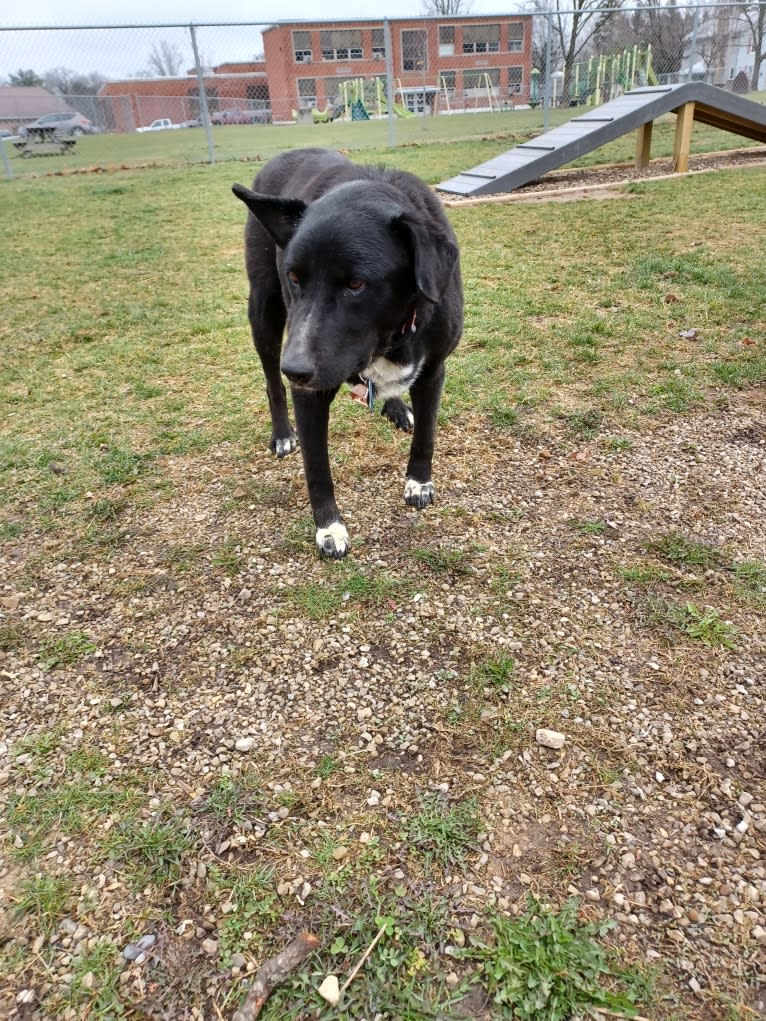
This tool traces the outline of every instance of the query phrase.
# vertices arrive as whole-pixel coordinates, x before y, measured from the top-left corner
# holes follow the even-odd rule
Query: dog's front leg
[[[308,492],[316,528],[316,542],[321,556],[336,559],[344,558],[349,548],[349,537],[336,503],[329,459],[328,440],[329,408],[338,389],[326,392],[315,392],[293,387],[292,392],[293,403]]]
[[[435,489],[431,477],[436,425],[440,400],[444,379],[444,368],[443,364],[431,373],[420,377],[410,388],[410,393],[414,417],[414,429],[407,471],[407,479],[404,495],[405,503],[421,510],[434,502]]]

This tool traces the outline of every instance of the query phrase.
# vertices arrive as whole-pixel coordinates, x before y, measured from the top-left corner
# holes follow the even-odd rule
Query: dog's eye
[[[292,284],[296,286],[300,284],[300,280],[297,273],[294,271],[289,271],[287,275],[289,280]]]
[[[366,285],[364,281],[355,279],[350,281],[346,284],[347,290],[353,293],[358,293],[365,289]]]

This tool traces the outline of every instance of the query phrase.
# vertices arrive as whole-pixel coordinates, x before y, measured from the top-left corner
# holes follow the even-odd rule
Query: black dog
[[[320,149],[305,149],[282,154],[268,163],[255,179],[252,191],[236,183],[232,190],[250,209],[245,232],[246,267],[250,283],[248,311],[254,342],[263,366],[272,420],[271,449],[281,458],[296,449],[297,439],[290,422],[280,370],[289,379],[319,551],[324,557],[343,558],[350,543],[335,500],[328,451],[329,406],[343,383],[364,384],[370,406],[376,396],[383,401],[383,413],[402,429],[414,429],[403,499],[420,510],[433,502],[432,461],[437,416],[444,376],[444,362],[461,336],[463,298],[456,239],[437,198],[422,181],[408,173],[354,165],[338,153]],[[409,389],[412,411],[399,397]],[[282,336],[287,322],[287,339],[282,353]]]

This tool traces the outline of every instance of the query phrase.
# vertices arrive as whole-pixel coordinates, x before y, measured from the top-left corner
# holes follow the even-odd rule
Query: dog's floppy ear
[[[284,248],[290,241],[306,209],[306,205],[302,200],[281,198],[257,193],[240,184],[234,184],[231,191],[246,204],[250,211],[261,223],[279,247]]]
[[[426,299],[434,303],[440,300],[448,287],[458,256],[458,248],[446,234],[437,227],[425,223],[404,213],[395,223],[408,239],[412,250],[415,278],[418,289]]]

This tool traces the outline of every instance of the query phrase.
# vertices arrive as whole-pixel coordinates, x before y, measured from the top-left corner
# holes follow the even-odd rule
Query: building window
[[[311,32],[300,30],[294,30],[292,34],[294,58],[295,62],[302,63],[310,63],[313,56],[311,46]]]
[[[493,25],[482,25],[466,26],[463,30],[463,43],[462,50],[464,54],[499,52],[500,34],[500,27],[498,23]]]
[[[440,76],[440,83],[442,88],[450,92],[454,92],[456,85],[456,71],[443,71]]]
[[[425,30],[402,30],[402,70],[407,71],[427,71],[427,38]]]
[[[440,25],[439,28],[439,56],[443,57],[455,55],[455,26]]]
[[[324,30],[320,32],[320,41],[322,52],[323,61],[348,60],[363,60],[362,33],[360,29],[337,29],[335,30]]]
[[[299,109],[309,109],[313,108],[317,105],[316,86],[316,79],[310,78],[297,80],[298,87]]]
[[[465,71],[463,75],[463,83],[466,96],[470,98],[486,97],[490,92],[493,97],[497,96],[500,83],[500,72],[498,68],[479,71]]]
[[[508,25],[508,52],[521,52],[523,48],[524,34],[524,23],[512,23]]]
[[[508,68],[509,94],[514,95],[521,94],[523,82],[523,69],[520,65]]]
[[[372,59],[379,60],[385,59],[385,42],[384,31],[381,27],[377,29],[372,29],[372,39],[371,43],[372,55]]]

